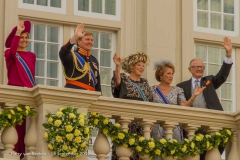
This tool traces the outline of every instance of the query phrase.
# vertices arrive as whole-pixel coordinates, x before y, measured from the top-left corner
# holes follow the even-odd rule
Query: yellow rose
[[[184,141],[188,143],[189,143],[189,140],[185,138],[184,137]]]
[[[172,140],[174,141],[172,142],[177,143],[177,140],[175,139]]]
[[[65,108],[60,108],[57,110],[61,111]]]
[[[28,116],[29,112],[27,109],[26,111],[25,111],[27,116]]]
[[[195,137],[196,141],[201,141],[202,140],[200,136],[197,136]]]
[[[51,151],[53,148],[52,144],[48,144],[48,147]]]
[[[171,150],[171,153],[169,154],[173,155],[175,152],[175,150]]]
[[[8,119],[11,119],[11,114],[8,114]]]
[[[184,145],[181,150],[183,151],[181,152],[185,152],[187,148],[186,145]]]
[[[210,146],[207,150],[211,150],[213,147],[214,146]]]
[[[134,144],[135,140],[132,138],[129,139],[129,144],[132,145]]]
[[[87,126],[84,131],[84,134],[88,134],[89,132],[89,128]]]
[[[115,123],[114,126],[120,128],[121,126],[119,123]]]
[[[195,144],[192,142],[191,141],[191,145],[190,145],[192,149],[195,148]]]
[[[156,155],[160,155],[161,153],[162,152],[158,149],[157,149],[154,151]]]
[[[83,144],[82,142],[80,146],[83,148],[86,146],[86,142],[83,142]]]
[[[110,122],[109,121],[108,119],[104,119],[103,122],[104,125],[106,125]]]
[[[207,134],[204,136],[207,138],[211,138],[211,135]]]
[[[218,132],[215,132],[215,135],[220,136],[222,135]]]
[[[90,138],[89,133],[86,138],[86,140],[89,140]]]
[[[16,119],[14,119],[13,122],[14,124],[16,121]]]
[[[0,113],[1,114],[2,114],[1,110]]]
[[[126,148],[128,148],[128,144],[124,143],[123,146]]]
[[[44,138],[47,139],[48,137],[48,133],[46,132],[44,132]]]
[[[17,107],[18,112],[19,111],[21,111],[23,110],[19,107]]]
[[[10,111],[12,115],[15,115],[15,112],[11,109]]]
[[[67,145],[63,145],[62,148],[64,150],[68,150],[68,146]]]
[[[110,138],[112,142],[115,138],[114,137],[110,137]]]
[[[125,135],[122,133],[118,133],[118,138],[120,139],[124,139]]]
[[[79,122],[80,126],[84,126],[85,124],[84,119],[80,119]]]
[[[139,140],[141,142],[145,140],[145,138],[144,137],[140,137]]]
[[[105,127],[103,130],[103,132],[106,136],[108,132],[108,131]]]
[[[59,118],[62,117],[63,113],[64,112],[58,111],[56,114],[58,118],[59,116]]]
[[[76,153],[77,151],[77,149],[76,148],[72,148],[72,153]]]
[[[201,137],[202,140],[204,137],[204,135],[203,134],[199,134],[197,135]]]
[[[97,125],[98,125],[99,120],[98,119],[94,119],[94,124]]]
[[[72,140],[74,136],[71,132],[70,134],[67,134],[66,137],[69,141],[73,141]]]
[[[86,117],[82,114],[80,114],[79,117],[79,119],[84,119]]]
[[[67,132],[71,132],[73,129],[74,128],[70,125],[66,125],[68,126],[65,126],[65,128]]]
[[[49,117],[48,120],[49,123],[52,123],[53,121],[52,117]]]
[[[69,117],[72,119],[76,118],[76,115],[72,113],[69,113]]]
[[[82,141],[81,137],[76,137],[74,140],[74,142],[79,143]]]
[[[227,137],[224,141],[224,143],[227,143],[228,142],[228,138]]]
[[[136,146],[136,150],[139,152],[143,151],[142,150],[142,147],[138,146]]]
[[[149,153],[149,150],[145,149],[145,151],[144,149],[145,153]]]
[[[30,111],[30,107],[29,106],[25,106],[26,110]]]
[[[172,157],[175,159],[176,159],[179,157],[177,156]]]
[[[167,141],[163,138],[159,140],[161,141],[160,142],[161,144],[165,144]]]
[[[128,133],[128,130],[127,129],[123,129],[122,131]]]
[[[79,136],[80,135],[80,131],[77,129],[75,129],[74,134],[75,136]]]
[[[210,145],[209,141],[207,141],[206,144],[206,148],[208,149]]]
[[[231,136],[232,132],[231,131],[227,129],[227,131],[226,129],[227,134]]]
[[[62,142],[63,141],[61,136],[56,136],[56,141],[58,142]]]
[[[91,112],[91,115],[96,116],[97,115],[96,112]]]
[[[148,142],[149,149],[150,147],[151,149],[155,147],[155,143],[153,142]]]
[[[58,127],[62,124],[61,120],[56,120],[55,122],[54,120],[54,125]]]

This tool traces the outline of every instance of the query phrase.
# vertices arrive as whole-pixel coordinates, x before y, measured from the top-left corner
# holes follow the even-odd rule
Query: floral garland
[[[66,157],[78,157],[84,153],[88,148],[89,143],[88,143],[93,126],[89,126],[88,119],[88,115],[84,114],[86,113],[80,113],[82,114],[77,113],[77,108],[74,108],[68,107],[66,108],[59,108],[56,114],[49,113],[45,116],[48,118],[47,123],[44,123],[43,125],[45,129],[44,136],[48,144],[48,150],[49,148],[53,152],[53,156],[58,156],[63,158]]]
[[[77,157],[83,154],[88,148],[88,143],[89,137],[93,128],[96,127],[105,135],[111,138],[112,142],[117,146],[122,146],[138,151],[140,155],[149,155],[153,159],[160,156],[165,157],[171,156],[174,158],[182,158],[187,155],[191,156],[195,156],[209,150],[213,148],[218,148],[219,145],[224,146],[231,140],[233,135],[231,130],[227,129],[217,132],[213,135],[208,135],[197,134],[190,142],[187,138],[181,143],[174,139],[172,140],[163,138],[159,140],[150,139],[148,140],[143,137],[136,134],[129,133],[126,131],[121,129],[121,125],[117,123],[114,124],[107,118],[94,112],[92,112],[87,115],[83,113],[79,114],[77,113],[77,109],[73,109],[69,107],[65,109],[62,108],[55,114],[50,113],[46,115],[48,122],[43,124],[46,130],[44,137],[48,144],[48,148],[55,153],[54,156],[65,157]]]
[[[13,127],[17,125],[21,125],[24,119],[28,116],[32,117],[36,115],[37,112],[34,110],[33,110],[28,106],[24,106],[20,104],[19,105],[13,108],[9,109],[3,109],[0,113],[0,130],[4,128],[5,127]]]
[[[120,128],[120,124],[116,123],[114,124],[108,119],[103,116],[96,113],[92,112],[89,118],[89,123],[93,126],[99,128],[105,135],[110,137],[113,142],[116,146],[123,146],[138,151],[140,155],[149,155],[153,159],[154,159],[160,156],[164,158],[170,156],[174,158],[182,158],[188,155],[193,157],[199,154],[201,154],[205,151],[211,150],[212,148],[216,148],[220,145],[224,147],[232,138],[233,135],[231,130],[225,129],[212,135],[207,134],[207,135],[198,134],[194,136],[194,138],[190,141],[185,138],[183,143],[179,142],[174,139],[172,140],[163,138],[159,140],[150,139],[148,140],[136,134],[129,133],[125,131]]]

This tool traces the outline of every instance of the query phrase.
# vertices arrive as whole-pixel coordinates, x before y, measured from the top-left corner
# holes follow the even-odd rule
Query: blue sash
[[[17,52],[16,55],[15,55],[18,60],[23,67],[28,77],[30,82],[31,82],[32,86],[36,86],[35,85],[34,77],[33,77],[31,72],[27,64],[26,63]]]
[[[127,77],[128,81],[135,87],[137,88],[144,101],[148,101],[147,100],[145,96],[145,95],[142,90],[137,84],[133,82]]]
[[[85,60],[76,52],[74,52],[78,60],[78,61],[82,67],[85,65]],[[96,79],[92,70],[91,68],[90,73],[90,74],[92,78],[94,86],[95,86],[97,82],[96,83]]]
[[[163,94],[158,88],[157,86],[155,89],[155,90],[159,96],[163,101],[165,104],[168,104],[168,102]]]

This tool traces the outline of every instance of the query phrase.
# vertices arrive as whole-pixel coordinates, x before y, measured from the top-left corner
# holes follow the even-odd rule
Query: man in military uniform
[[[59,54],[63,67],[63,72],[66,79],[66,83],[65,87],[68,88],[72,88],[89,90],[94,91],[100,91],[101,93],[101,88],[99,70],[99,64],[97,60],[94,56],[91,55],[91,51],[93,44],[93,34],[90,32],[82,30],[84,29],[84,24],[78,24],[75,30],[75,32],[71,39],[64,45],[62,46],[60,51]],[[75,43],[77,44],[77,49],[73,52],[72,48]]]

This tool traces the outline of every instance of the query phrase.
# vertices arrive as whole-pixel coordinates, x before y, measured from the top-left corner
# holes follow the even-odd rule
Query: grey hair
[[[159,69],[157,68],[167,63],[169,64],[169,63],[173,65],[172,61],[171,60],[163,59],[164,60],[160,60],[154,63],[154,70],[155,70]]]

